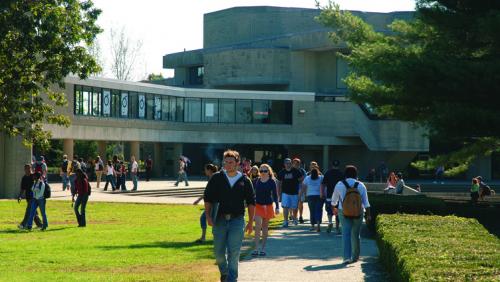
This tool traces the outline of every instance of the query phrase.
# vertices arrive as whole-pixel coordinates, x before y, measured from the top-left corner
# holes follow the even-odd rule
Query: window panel
[[[270,122],[269,117],[269,101],[265,100],[254,100],[252,101],[253,107],[253,123],[257,123],[261,124],[264,123],[268,123]]]
[[[236,123],[251,123],[252,121],[252,102],[249,100],[236,100],[236,105],[235,109],[236,117]]]
[[[201,122],[201,99],[199,98],[187,98],[185,99],[184,120],[186,122]]]
[[[218,105],[218,100],[216,99],[203,99],[202,111],[203,121],[204,122],[218,123],[219,108]]]
[[[219,102],[219,108],[220,106],[219,113],[220,111],[219,118],[219,122],[224,123],[234,123],[235,121],[235,100],[229,99],[220,99]]]

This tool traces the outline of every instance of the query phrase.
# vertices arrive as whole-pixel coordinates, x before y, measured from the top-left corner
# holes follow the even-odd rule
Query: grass
[[[218,270],[214,263],[211,231],[207,229],[207,244],[197,244],[193,242],[200,236],[199,219],[200,207],[185,205],[165,205],[106,203],[90,202],[87,208],[87,228],[77,228],[76,219],[69,202],[57,201],[48,201],[47,208],[49,227],[47,231],[18,231],[16,227],[24,215],[25,201],[20,204],[14,201],[0,201],[0,277],[0,281],[180,281],[214,281],[218,279]]]
[[[378,215],[377,224],[378,242],[381,260],[391,274],[392,278],[397,281],[500,281],[500,240],[489,232],[474,219],[463,218],[452,216],[435,216],[394,214],[396,215]]]

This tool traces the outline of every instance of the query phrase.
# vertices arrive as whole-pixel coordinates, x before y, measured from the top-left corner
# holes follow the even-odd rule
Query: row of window
[[[75,85],[74,93],[74,115],[100,116],[109,117],[159,120],[181,122],[214,123],[292,124],[292,101],[260,100],[226,99],[200,98],[187,98],[117,90]]]

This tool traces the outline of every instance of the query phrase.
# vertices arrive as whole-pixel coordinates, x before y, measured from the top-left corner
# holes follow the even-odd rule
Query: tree
[[[111,58],[111,71],[115,78],[121,80],[128,80],[132,79],[132,76],[138,59],[141,54],[142,44],[142,40],[135,41],[131,39],[126,35],[125,28],[123,27],[117,32],[114,28],[110,29]]]
[[[439,0],[417,0],[415,17],[411,21],[395,20],[389,27],[391,32],[387,33],[375,32],[373,28],[361,19],[346,11],[341,11],[336,3],[330,2],[323,8],[317,19],[325,25],[334,29],[331,35],[335,42],[345,41],[350,52],[341,55],[349,64],[351,71],[345,81],[349,90],[350,97],[354,102],[369,104],[379,115],[412,122],[428,128],[431,138],[446,138],[452,140],[462,140],[464,147],[458,152],[432,159],[428,162],[415,164],[421,168],[447,164],[449,174],[463,171],[478,154],[490,154],[500,147],[500,117],[497,113],[500,106],[500,36],[496,29],[500,24],[500,2],[463,0],[459,1]]]
[[[104,70],[105,60],[102,55],[102,52],[100,43],[97,37],[91,45],[87,45],[87,51],[94,59],[99,66],[100,68],[99,72],[91,73],[91,75],[96,76],[100,76],[104,75]]]
[[[153,73],[149,73],[151,74],[147,75],[147,79],[148,81],[152,81],[163,80],[164,78],[162,74],[162,73],[157,74]]]
[[[67,103],[64,93],[54,90],[54,84],[64,87],[63,78],[71,73],[77,74],[82,79],[87,77],[90,73],[99,71],[99,67],[83,46],[92,44],[96,36],[102,30],[95,24],[101,10],[94,8],[92,1],[60,0],[62,1],[46,0],[33,1],[25,0],[2,0],[0,5],[0,131],[12,136],[21,135],[24,143],[28,145],[35,141],[47,146],[50,133],[43,131],[42,123],[47,123],[69,126],[69,118],[55,113],[54,106],[63,106]]]

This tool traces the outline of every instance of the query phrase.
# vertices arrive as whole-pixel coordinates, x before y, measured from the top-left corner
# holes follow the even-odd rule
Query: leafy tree
[[[162,73],[157,74],[153,73],[152,73],[148,75],[147,78],[148,81],[152,81],[163,80],[164,78],[162,74]]]
[[[317,19],[325,25],[334,29],[330,36],[336,42],[344,41],[347,45],[349,52],[341,55],[349,64],[351,71],[345,81],[348,87],[350,97],[354,102],[369,104],[379,115],[416,123],[428,129],[430,138],[445,138],[449,140],[462,140],[464,148],[447,156],[441,156],[425,163],[421,162],[415,164],[420,168],[427,168],[446,163],[450,175],[464,171],[478,154],[490,154],[500,147],[500,116],[498,112],[500,104],[500,34],[496,31],[500,23],[500,1],[448,0],[417,0],[415,17],[410,21],[396,20],[389,25],[390,32],[384,33],[374,31],[373,27],[347,11],[341,11],[336,3],[330,2],[323,8]]]
[[[47,146],[50,133],[43,131],[42,123],[47,123],[69,126],[69,119],[63,115],[55,114],[54,106],[64,106],[67,102],[65,96],[62,92],[54,90],[54,84],[64,87],[63,78],[72,73],[85,78],[91,73],[100,71],[95,61],[87,52],[84,45],[91,45],[97,35],[101,30],[95,23],[101,11],[93,7],[92,1],[58,0],[1,0],[0,5],[0,131],[12,136],[21,135],[26,146],[38,139],[40,146]]]

